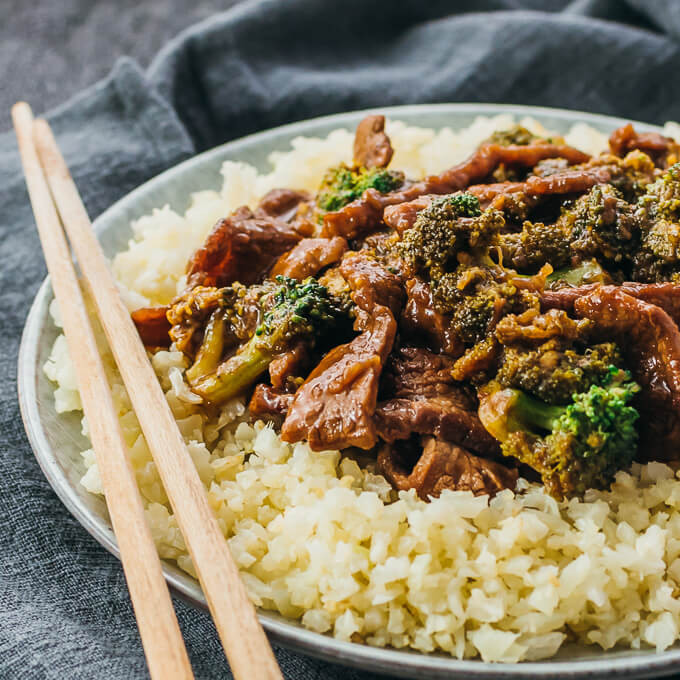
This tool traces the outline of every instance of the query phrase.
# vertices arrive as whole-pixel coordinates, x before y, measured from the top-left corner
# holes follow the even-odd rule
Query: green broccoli
[[[601,184],[591,188],[589,192],[577,199],[572,206],[564,209],[559,220],[570,227],[572,232],[571,248],[575,257],[581,260],[588,258],[595,258],[601,263],[605,263],[609,270],[623,270],[624,274],[628,273],[632,255],[639,248],[640,234],[639,220],[635,212],[635,207],[626,201],[621,192],[609,184]]]
[[[212,368],[219,353],[219,333],[209,326],[205,334],[204,345],[199,352],[195,366],[202,363],[195,371],[193,366],[188,373],[192,389],[208,402],[219,403],[244,392],[266,371],[274,358],[301,341],[308,343],[310,350],[314,347],[319,337],[348,318],[349,312],[347,306],[331,297],[326,288],[310,277],[301,282],[282,276],[277,276],[275,280],[264,284],[258,301],[261,320],[250,339],[238,349],[236,353],[206,374],[205,368]],[[205,356],[211,357],[210,361],[203,360]]]
[[[525,220],[522,227],[521,231],[503,233],[498,240],[504,263],[522,272],[538,270],[544,263],[548,262],[555,268],[567,267],[570,263],[572,254],[570,250],[572,239],[572,229],[559,220],[554,224],[547,224]]]
[[[330,212],[339,210],[347,204],[359,198],[367,189],[372,188],[384,194],[394,190],[403,184],[404,178],[403,173],[382,168],[347,167],[343,164],[327,171],[317,196],[317,207],[323,211]]]
[[[588,262],[612,272],[619,272],[622,278],[627,278],[631,269],[632,258],[640,244],[640,221],[634,206],[625,201],[621,192],[609,184],[595,185],[585,194],[565,204],[555,224],[524,221],[521,231],[504,233],[499,240],[503,261],[523,272],[535,270],[547,261],[557,270],[569,269]]]
[[[574,287],[594,283],[601,283],[605,284],[612,283],[612,278],[600,265],[595,259],[583,261],[581,264],[571,268],[566,268],[555,271],[546,278],[546,287],[554,289],[566,286],[570,286]]]
[[[515,458],[539,472],[549,493],[558,498],[583,493],[590,488],[607,488],[618,471],[627,468],[633,461],[636,451],[638,435],[635,425],[640,413],[630,403],[640,389],[628,372],[612,366],[607,377],[599,384],[594,384],[586,391],[574,394],[570,403],[562,406],[550,405],[516,389],[502,389],[498,383],[491,383],[482,390],[479,411],[480,419],[488,431],[500,441],[503,454]]]
[[[669,280],[677,280],[680,263],[680,162],[670,167],[663,176],[647,187],[647,191],[638,201],[636,215],[641,224],[643,234],[641,247],[634,260],[634,280],[653,282]]]
[[[573,394],[587,391],[592,384],[598,384],[609,376],[612,366],[623,366],[623,360],[617,345],[612,342],[597,344],[580,351],[572,348],[563,348],[564,340],[560,338],[555,340],[550,340],[533,349],[522,347],[505,347],[501,365],[495,379],[503,388],[513,388],[524,391],[549,404],[569,404]]]
[[[528,145],[541,139],[532,133],[526,128],[520,125],[514,125],[507,129],[496,131],[486,140],[486,143],[497,144],[502,146],[515,145]],[[553,141],[547,139],[544,141]]]
[[[438,312],[450,316],[452,328],[465,344],[474,344],[483,340],[492,332],[500,319],[507,314],[513,313],[518,314],[530,308],[538,308],[540,304],[538,294],[529,287],[523,288],[517,285],[517,276],[515,272],[493,264],[480,266],[461,264],[453,271],[444,273],[438,278],[431,280],[431,285],[435,307]]]
[[[478,199],[472,195],[464,193],[435,199],[429,206],[418,213],[413,227],[405,231],[398,248],[400,254],[410,268],[416,273],[428,279],[434,287],[439,278],[458,264],[457,255],[461,252],[468,259],[476,257],[482,260],[488,259],[488,250],[496,240],[505,223],[502,214],[495,210],[481,211]]]

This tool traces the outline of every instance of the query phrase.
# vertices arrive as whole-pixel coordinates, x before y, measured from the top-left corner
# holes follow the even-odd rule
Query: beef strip
[[[279,423],[286,414],[294,398],[294,394],[278,390],[267,384],[258,384],[255,389],[249,403],[249,411],[254,418],[263,418],[267,420],[275,420]]]
[[[167,318],[168,306],[161,306],[163,307],[143,308],[134,311],[131,315],[140,336],[145,346],[150,348],[161,347],[169,347],[170,343],[170,338],[169,334],[171,325]]]
[[[673,139],[654,132],[648,132],[640,133],[636,132],[632,124],[628,123],[614,131],[609,138],[609,144],[612,154],[622,158],[629,152],[636,149],[642,151],[651,157],[657,166],[665,167],[677,161],[679,148]]]
[[[340,264],[340,272],[349,285],[352,299],[358,308],[356,330],[362,330],[361,326],[362,320],[366,315],[370,315],[376,306],[386,306],[394,316],[398,316],[403,302],[404,294],[402,282],[399,276],[391,272],[378,260],[368,252],[348,252],[343,258]]]
[[[376,444],[377,436],[373,416],[377,399],[378,384],[383,365],[392,347],[396,331],[396,323],[388,308],[378,305],[365,325],[365,330],[350,343],[336,347],[325,356],[296,393],[282,428],[281,435],[284,441],[294,442],[306,439],[313,450],[341,449],[352,446],[368,450]]]
[[[228,217],[218,221],[203,245],[192,256],[187,266],[188,288],[198,285],[211,286],[223,286],[238,281],[246,286],[260,281],[280,255],[289,250],[300,241],[301,236],[283,220],[261,214],[257,215],[245,206],[238,209]]]
[[[400,236],[407,230],[413,227],[417,218],[418,213],[429,206],[433,200],[433,196],[429,195],[425,195],[406,202],[394,205],[390,205],[385,208],[383,216],[384,222],[390,227],[397,231]]]
[[[560,195],[585,192],[596,185],[606,183],[611,179],[612,175],[610,168],[603,166],[597,167],[573,169],[546,176],[532,175],[523,182],[506,182],[491,184],[481,184],[468,187],[465,191],[474,195],[483,203],[488,203],[499,195],[517,193],[522,193],[528,196],[537,196]]]
[[[451,375],[453,360],[448,356],[434,353],[426,349],[409,346],[403,346],[393,351],[385,367],[381,381],[380,394],[381,398],[408,398],[416,396],[426,398],[449,393],[454,385]],[[467,392],[457,385],[460,390],[461,403],[470,410],[476,410],[476,401],[473,392]]]
[[[327,353],[296,393],[281,430],[282,439],[291,442],[306,439],[313,450],[338,449],[354,446],[364,449],[372,448],[378,439],[373,417],[377,400],[379,382],[383,366],[392,349],[396,333],[396,324],[394,315],[398,313],[402,294],[399,278],[385,269],[382,265],[365,253],[349,253],[343,258],[340,269],[352,292],[351,296],[358,310],[355,325],[360,334],[349,343],[337,347]]]
[[[339,261],[347,249],[347,241],[339,236],[328,239],[324,238],[304,238],[289,251],[281,256],[274,265],[270,273],[271,276],[282,275],[301,280],[309,276],[314,276],[327,267]]]
[[[424,345],[436,352],[442,352],[454,357],[460,356],[463,351],[463,343],[452,329],[450,319],[435,309],[430,285],[416,278],[407,281],[406,286],[407,300],[399,321],[400,330],[408,340]]]
[[[299,205],[304,202],[310,200],[310,196],[305,192],[298,191],[284,188],[285,189],[271,189],[260,201],[255,212],[256,216],[261,217],[276,217],[289,221],[295,214]]]
[[[680,326],[680,285],[672,283],[643,284],[635,282],[624,282],[620,287],[624,292],[633,297],[661,308]],[[580,298],[592,292],[603,284],[597,283],[573,287],[566,287],[555,290],[546,290],[541,295],[541,309],[561,309],[569,312],[573,311],[574,303]]]
[[[438,175],[430,176],[399,191],[391,192],[383,195],[374,189],[369,189],[358,199],[345,206],[339,211],[325,214],[322,235],[327,236],[339,235],[348,238],[355,238],[375,228],[381,222],[385,207],[413,200],[427,194],[446,194],[465,189],[471,184],[484,181],[500,164],[511,167],[532,168],[542,159],[558,157],[566,158],[570,164],[585,163],[590,157],[572,147],[541,142],[528,145],[512,145],[486,144],[481,146],[468,159]]]
[[[426,398],[415,396],[411,398],[396,398],[380,403],[375,412],[375,420],[378,434],[384,440],[390,442],[409,438],[413,434],[432,434],[446,440],[451,441],[484,454],[493,455],[498,454],[498,444],[484,428],[478,418],[476,411],[470,408],[465,393],[459,390],[452,389],[447,393],[440,396]]]
[[[289,387],[288,383],[290,378],[297,377],[301,375],[309,365],[309,346],[307,342],[301,341],[288,350],[275,357],[269,364],[269,372],[272,385],[275,389],[285,389]]]
[[[444,489],[470,491],[476,495],[487,494],[491,496],[506,488],[514,489],[518,478],[518,471],[497,462],[488,460],[474,455],[458,445],[432,437],[423,437],[422,442],[422,452],[414,466],[410,466],[394,445],[386,444],[380,449],[378,456],[378,469],[394,487],[400,490],[415,489],[419,497],[425,500],[431,497],[438,497]]]
[[[646,460],[666,460],[677,459],[680,442],[680,331],[669,315],[659,307],[631,296],[622,289],[614,286],[601,286],[574,302],[574,310],[578,316],[592,320],[598,341],[613,340],[617,342],[635,379],[643,388],[636,401],[641,415],[639,457]]]
[[[384,115],[369,115],[359,123],[356,130],[353,151],[354,163],[369,168],[377,167],[382,168],[388,165],[393,155],[393,150],[389,137],[384,133],[385,119]]]
[[[474,393],[451,377],[453,362],[449,357],[434,354],[424,349],[409,347],[401,349],[392,355],[382,383],[381,395],[391,395],[388,399],[379,403],[375,413],[377,432],[387,443],[410,438],[414,433],[434,435],[486,455],[495,455],[499,452],[498,444],[482,425],[477,415],[477,402]]]

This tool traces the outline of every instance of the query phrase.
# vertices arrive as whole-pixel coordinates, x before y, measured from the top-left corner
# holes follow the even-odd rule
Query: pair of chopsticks
[[[120,372],[188,548],[235,679],[240,680],[282,680],[281,672],[208,502],[206,493],[133,323],[121,299],[81,199],[46,120],[34,120],[29,105],[19,102],[11,110],[29,194],[54,293],[58,302],[64,331],[73,363],[112,522],[151,677],[155,680],[188,679],[193,675],[159,560],[145,516],[142,502],[89,320],[66,238],[68,236]]]

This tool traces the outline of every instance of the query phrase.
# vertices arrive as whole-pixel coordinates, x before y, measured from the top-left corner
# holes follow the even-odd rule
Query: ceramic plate
[[[474,660],[461,661],[442,654],[423,654],[413,651],[377,648],[338,640],[306,630],[298,624],[270,612],[259,611],[260,620],[273,641],[313,656],[368,670],[412,678],[635,678],[672,674],[680,664],[680,647],[658,654],[651,650],[637,651],[625,650],[604,652],[595,647],[567,646],[552,660],[514,664],[492,664]],[[76,415],[57,415],[54,408],[53,386],[41,371],[58,333],[47,312],[53,294],[48,280],[44,281],[34,301],[25,326],[19,355],[18,384],[21,410],[29,440],[42,470],[58,496],[89,533],[108,550],[118,556],[118,549],[104,501],[88,493],[79,483],[85,468],[78,452],[90,447],[80,433],[80,417]],[[352,129],[367,112],[361,111],[310,120],[259,133],[224,145],[188,160],[149,181],[116,203],[95,221],[95,227],[107,256],[125,248],[131,235],[130,221],[166,204],[181,214],[188,207],[191,193],[203,189],[219,189],[222,179],[219,170],[225,160],[245,161],[263,171],[268,169],[267,157],[273,150],[288,150],[295,136],[324,136],[337,127]],[[625,122],[619,119],[565,110],[499,105],[439,104],[379,109],[380,113],[422,127],[440,128],[446,126],[456,129],[470,125],[476,116],[508,113],[520,118],[527,115],[534,117],[549,129],[564,133],[573,123],[584,122],[608,134]],[[196,605],[205,607],[206,603],[198,583],[171,563],[164,563],[163,568],[167,580],[174,590]],[[655,130],[653,126],[635,123],[639,130]]]

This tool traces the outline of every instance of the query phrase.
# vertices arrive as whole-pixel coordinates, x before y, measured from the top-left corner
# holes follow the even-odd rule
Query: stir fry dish
[[[359,449],[374,457],[379,471],[397,489],[413,489],[425,500],[449,489],[492,495],[515,485],[519,477],[541,482],[558,499],[609,487],[617,472],[638,461],[677,459],[680,444],[680,145],[657,133],[637,133],[630,123],[611,134],[609,151],[593,158],[556,137],[541,138],[518,126],[491,136],[466,161],[417,182],[390,165],[394,153],[381,116],[365,117],[356,130],[353,165],[328,168],[315,195],[289,189],[271,190],[254,209],[242,207],[218,222],[187,264],[186,288],[169,306],[136,310],[132,318],[149,349],[173,346],[187,357],[186,381],[210,410],[235,397],[247,397],[252,418],[271,421],[287,442],[307,441],[313,451]]]

